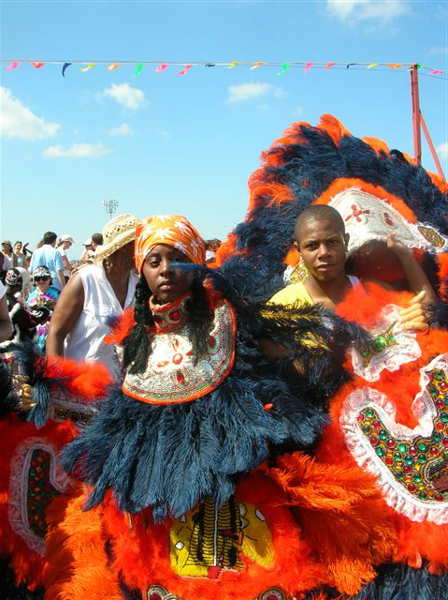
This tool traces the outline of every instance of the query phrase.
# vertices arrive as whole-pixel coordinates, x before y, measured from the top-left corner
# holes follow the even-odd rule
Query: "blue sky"
[[[154,213],[181,212],[192,220],[204,237],[224,237],[245,215],[248,198],[247,178],[259,164],[260,154],[294,121],[303,120],[315,125],[322,113],[333,113],[354,135],[371,135],[384,139],[390,145],[413,154],[410,86],[409,73],[389,70],[316,70],[291,69],[279,76],[279,68],[261,67],[251,72],[247,67],[193,67],[184,77],[176,74],[182,67],[170,67],[161,74],[154,73],[154,66],[147,66],[134,78],[135,66],[122,64],[111,72],[102,63],[83,73],[73,64],[62,78],[60,65],[45,64],[40,70],[23,61],[16,70],[1,70],[2,137],[1,142],[1,239],[29,241],[32,248],[46,230],[72,234],[77,243],[70,256],[77,259],[81,242],[93,232],[101,229],[108,218],[101,204],[103,199],[118,198],[120,212],[131,212],[140,218]],[[19,2],[1,2],[1,59],[46,61],[73,60],[122,62],[128,60],[231,62],[235,61],[294,62],[419,63],[447,71],[447,2],[349,0],[345,2],[332,0],[301,2]],[[421,109],[447,174],[448,143],[448,81],[422,75],[419,80]],[[428,148],[423,141],[423,165],[435,171]]]

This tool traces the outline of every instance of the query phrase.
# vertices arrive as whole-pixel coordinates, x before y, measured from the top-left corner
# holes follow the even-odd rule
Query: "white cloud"
[[[429,50],[427,54],[430,55],[447,55],[448,53],[448,47],[446,46],[441,46],[439,47],[434,47]]]
[[[171,136],[170,132],[166,130],[160,128],[156,128],[151,130],[151,132],[155,135],[162,137],[166,139],[169,139]]]
[[[296,106],[293,112],[295,117],[302,117],[304,113],[304,111],[303,107],[299,106]]]
[[[118,127],[107,130],[107,133],[111,136],[121,136],[132,135],[133,131],[129,125],[125,123],[124,123],[119,126]]]
[[[408,13],[410,9],[408,0],[327,0],[327,11],[329,15],[338,19],[351,25],[364,21],[373,21],[379,24],[386,24],[403,15]]]
[[[39,140],[48,138],[54,136],[60,128],[60,124],[53,122],[47,122],[41,117],[36,116],[32,111],[21,103],[6,87],[0,86],[0,131],[2,136],[8,138],[18,138],[26,140]]]
[[[448,160],[448,142],[444,142],[437,147],[437,153],[439,157],[443,160]]]
[[[278,99],[286,94],[283,89],[267,83],[255,82],[253,83],[245,83],[237,85],[229,86],[227,102],[231,103],[243,101],[264,96],[271,94]]]
[[[129,109],[135,110],[146,106],[148,102],[145,97],[143,91],[136,88],[132,88],[128,83],[123,83],[121,84],[112,84],[111,87],[96,95],[97,99],[100,99],[106,97],[110,98]]]
[[[82,143],[74,143],[72,146],[66,149],[59,145],[50,146],[43,151],[43,155],[48,158],[97,158],[111,153],[111,150],[106,147],[101,143],[96,144]]]

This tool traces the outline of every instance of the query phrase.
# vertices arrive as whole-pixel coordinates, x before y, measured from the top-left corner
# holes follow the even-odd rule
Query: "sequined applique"
[[[29,438],[18,446],[11,463],[10,499],[8,510],[8,516],[11,527],[27,544],[30,549],[40,554],[44,553],[44,539],[47,527],[45,517],[46,508],[53,499],[64,491],[70,480],[57,462],[58,451],[55,447],[39,438]]]
[[[403,425],[396,423],[395,416],[396,411],[385,395],[371,388],[367,387],[353,391],[345,401],[340,420],[347,445],[358,464],[376,475],[384,493],[386,502],[400,513],[415,521],[427,520],[439,524],[448,522],[448,353],[438,357],[421,370],[421,391],[415,399],[412,407],[419,424],[412,430]]]
[[[262,566],[267,568],[271,566],[274,554],[271,534],[263,514],[255,507],[249,504],[240,502],[232,497],[217,510],[213,499],[207,498],[194,509],[183,515],[170,528],[170,555],[171,567],[177,575],[184,577],[197,577],[217,579],[223,570],[243,571],[244,566],[240,556],[243,554]]]
[[[381,324],[369,332],[375,337],[372,348],[358,350],[354,345],[350,350],[354,372],[365,380],[371,382],[379,380],[382,370],[394,371],[398,370],[400,366],[418,359],[421,355],[421,350],[417,340],[416,332],[402,329],[402,320],[400,316],[400,307],[390,304],[383,308],[380,317]]]
[[[162,327],[152,339],[152,351],[145,372],[135,374],[127,373],[123,385],[124,393],[140,401],[155,404],[164,404],[188,402],[204,396],[218,386],[230,372],[233,366],[235,353],[236,322],[233,308],[227,301],[223,301],[216,308],[209,332],[207,352],[195,364],[191,339],[191,325],[187,322],[183,322],[181,313],[174,315],[180,324],[173,330],[170,325],[168,332],[164,327],[163,322],[156,325]],[[169,318],[173,322],[173,313]]]
[[[447,240],[441,235],[432,227],[425,225],[418,225],[417,228],[421,235],[431,244],[438,249],[443,249],[448,244]]]
[[[162,586],[158,585],[152,585],[147,591],[146,596],[146,600],[181,600],[180,598],[170,593],[167,589]],[[253,600],[287,600],[287,596],[278,588],[270,588],[264,592]]]
[[[78,429],[86,425],[97,411],[93,402],[87,402],[82,398],[72,397],[60,391],[52,392],[48,408],[48,418],[56,421],[63,422],[69,420],[75,424]]]

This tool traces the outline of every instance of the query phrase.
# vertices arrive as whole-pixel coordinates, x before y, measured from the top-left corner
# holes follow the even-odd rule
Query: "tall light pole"
[[[115,199],[106,199],[108,200],[103,200],[102,204],[105,210],[109,215],[110,219],[112,219],[112,216],[114,212],[116,212],[118,205],[119,205],[119,201]]]

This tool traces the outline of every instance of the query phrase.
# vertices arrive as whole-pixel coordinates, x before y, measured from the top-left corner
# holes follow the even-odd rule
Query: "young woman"
[[[46,307],[50,312],[50,316],[46,322],[37,326],[34,341],[40,350],[45,351],[46,340],[50,324],[50,319],[59,297],[59,292],[55,288],[51,287],[52,282],[51,273],[47,267],[43,266],[36,268],[33,273],[33,283],[37,288],[32,292],[28,298],[28,306],[35,308],[39,308]]]

